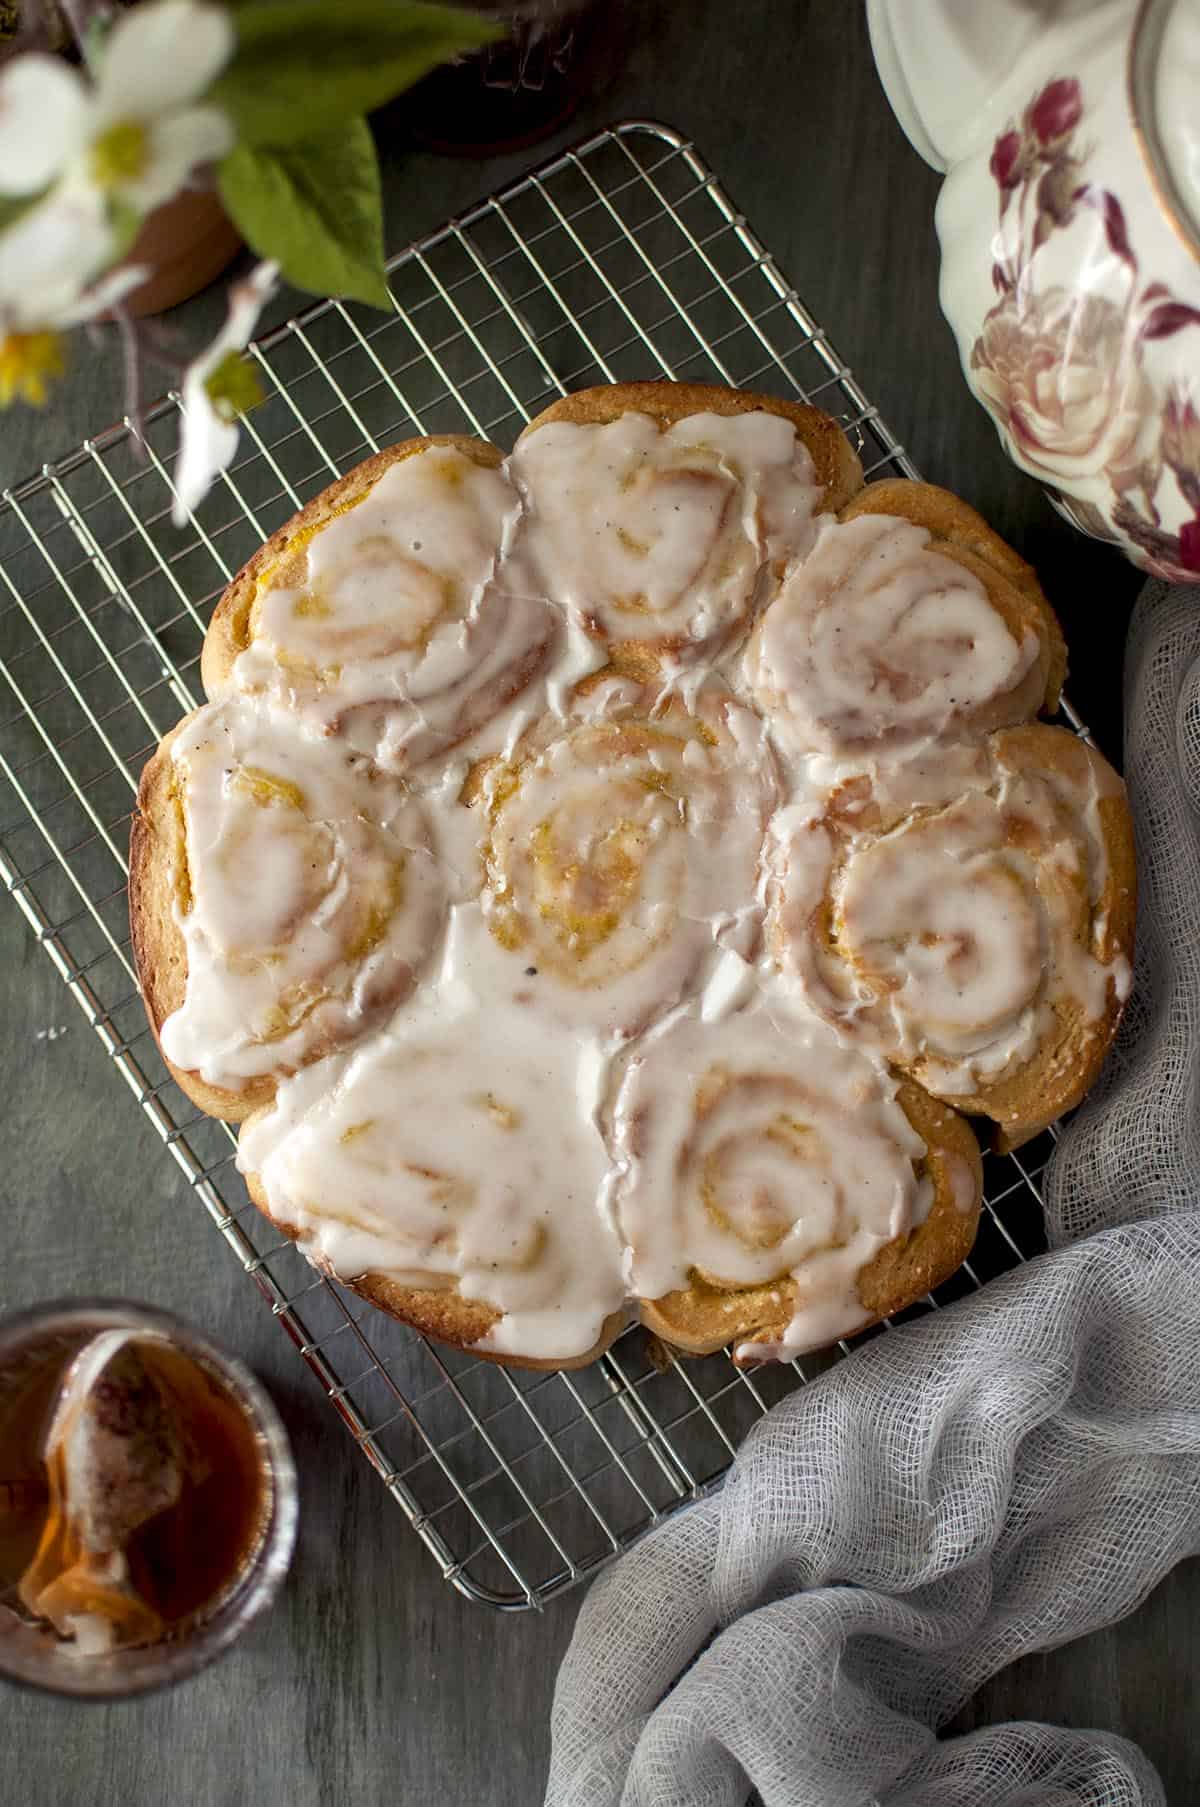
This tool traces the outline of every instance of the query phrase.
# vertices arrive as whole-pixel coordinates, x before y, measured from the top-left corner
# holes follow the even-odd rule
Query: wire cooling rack
[[[126,427],[105,431],[0,500],[0,877],[219,1232],[278,1316],[348,1429],[448,1579],[463,1593],[506,1609],[535,1607],[580,1579],[722,1474],[746,1430],[772,1404],[838,1355],[740,1374],[725,1355],[676,1362],[640,1329],[630,1329],[601,1361],[576,1374],[519,1374],[429,1344],[316,1274],[249,1205],[227,1127],[200,1117],[168,1077],[146,1026],[131,960],[126,909],[126,852],[132,799],[141,766],[162,733],[200,699],[199,655],[203,629],[224,583],[271,532],[333,478],[381,446],[417,433],[472,431],[507,447],[527,419],[563,392],[599,382],[657,376],[756,387],[813,400],[841,418],[871,474],[917,472],[802,303],[692,147],[662,125],[629,121],[582,143],[392,260],[393,318],[331,302],[316,306],[252,346],[268,396],[247,420],[240,457],[183,533],[169,523],[179,405],[170,397],[151,410],[142,460]],[[1043,1247],[1038,1182],[1052,1143],[1046,1135],[1014,1157],[986,1157],[987,1203],[973,1259],[918,1314],[972,1288]]]

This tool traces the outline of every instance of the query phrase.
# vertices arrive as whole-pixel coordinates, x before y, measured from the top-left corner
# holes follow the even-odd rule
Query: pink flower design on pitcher
[[[1067,139],[1078,124],[1083,114],[1081,85],[1075,78],[1057,78],[1041,90],[1027,110],[1026,123],[1041,148],[1045,150]]]
[[[1141,370],[1136,343],[1122,309],[1101,295],[1080,296],[1057,286],[1040,294],[1014,295],[992,310],[972,351],[971,368],[977,390],[1024,460],[1055,482],[1103,469],[1119,472],[1135,469],[1153,449],[1153,396]]]
[[[1178,535],[1180,563],[1185,573],[1191,576],[1200,575],[1200,516],[1183,524]]]
[[[1024,178],[1022,135],[1017,131],[1011,128],[996,139],[989,165],[990,172],[1002,191],[1008,191],[1017,187]]]
[[[1144,371],[1143,346],[1200,324],[1200,310],[1176,299],[1162,283],[1143,283],[1119,196],[1086,180],[1089,150],[1075,141],[1085,110],[1081,84],[1072,76],[1058,76],[1045,85],[994,141],[989,167],[999,192],[999,218],[1009,226],[992,273],[998,296],[972,349],[968,367],[973,386],[1020,462],[1054,486],[1103,477],[1113,494],[1108,516],[1147,569],[1176,581],[1200,573],[1200,417],[1191,395],[1162,399]],[[1096,215],[1109,252],[1122,272],[1123,300],[1061,286],[1037,287],[1038,253],[1052,235],[1069,227],[1082,210]],[[1155,498],[1164,470],[1169,470],[1193,517],[1176,534],[1164,530]],[[1088,514],[1107,534],[1107,523],[1093,502],[1071,502],[1076,518]]]

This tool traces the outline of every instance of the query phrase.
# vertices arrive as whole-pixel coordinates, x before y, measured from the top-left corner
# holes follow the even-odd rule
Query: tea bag
[[[163,1633],[164,1621],[147,1591],[148,1579],[130,1559],[131,1544],[142,1527],[180,1500],[186,1468],[183,1441],[171,1400],[146,1353],[154,1337],[121,1329],[97,1334],[75,1357],[64,1377],[46,1437],[44,1455],[50,1502],[37,1552],[18,1584],[21,1602],[86,1654],[155,1641]]]

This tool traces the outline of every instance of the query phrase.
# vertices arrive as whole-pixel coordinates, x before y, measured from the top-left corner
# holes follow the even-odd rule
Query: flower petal
[[[0,235],[0,314],[11,325],[50,326],[69,322],[88,282],[112,255],[112,233],[98,198],[85,191],[77,193],[57,193],[35,206]]]
[[[237,450],[238,425],[220,419],[205,388],[209,377],[229,352],[242,350],[251,336],[263,306],[275,290],[279,266],[273,262],[261,262],[245,279],[230,286],[228,315],[224,326],[207,348],[190,364],[184,378],[182,397],[183,418],[181,443],[175,474],[176,497],[171,514],[176,525],[182,525],[207,491],[215,475],[227,468]]]
[[[0,75],[0,193],[30,195],[47,186],[84,139],[89,104],[80,75],[58,57],[31,52],[13,59]]]
[[[56,317],[57,326],[64,327],[77,325],[106,313],[149,278],[153,273],[151,266],[123,265],[109,272],[81,295],[73,306],[65,307]]]
[[[260,262],[245,279],[230,285],[228,296],[228,312],[225,324],[207,348],[195,359],[188,372],[203,384],[229,353],[243,350],[251,336],[263,307],[273,294],[280,266],[273,262]]]
[[[97,81],[97,107],[105,124],[121,118],[145,119],[175,110],[202,95],[226,62],[234,48],[234,30],[225,9],[195,0],[151,0],[122,15],[108,39]]]
[[[150,124],[147,167],[139,177],[121,185],[120,194],[140,211],[147,212],[173,196],[184,186],[195,170],[224,156],[234,142],[233,130],[225,115],[214,108],[187,108],[154,121]]]
[[[231,286],[229,300],[229,314],[222,337],[227,340],[224,350],[241,350],[246,346],[256,326],[262,310],[275,291],[280,266],[272,260],[258,263],[247,277]]]
[[[210,401],[201,378],[193,365],[184,381],[181,445],[175,468],[175,497],[171,516],[176,526],[182,526],[206,494],[214,478],[232,462],[238,443],[238,425],[221,420]]]

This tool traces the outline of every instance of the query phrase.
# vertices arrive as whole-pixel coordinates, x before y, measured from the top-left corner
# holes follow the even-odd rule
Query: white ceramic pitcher
[[[1200,569],[1200,0],[867,0],[872,43],[887,95],[915,149],[946,176],[935,215],[942,250],[941,303],[958,339],[967,382],[994,419],[1012,459],[1044,483],[1065,514],[1086,531],[1117,542],[1139,566],[1174,580],[1194,580]]]

